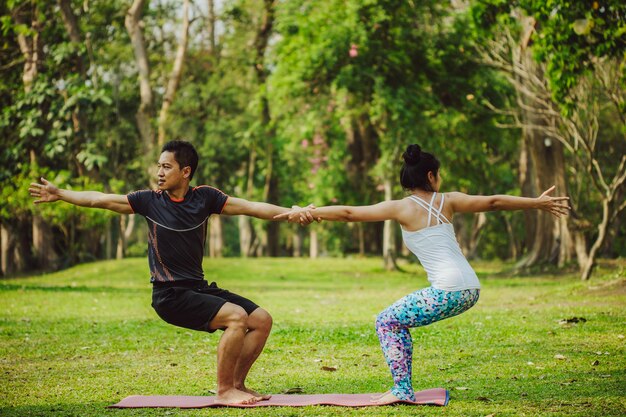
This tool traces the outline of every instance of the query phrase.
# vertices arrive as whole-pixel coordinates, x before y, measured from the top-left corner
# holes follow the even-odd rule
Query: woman
[[[480,212],[499,210],[539,209],[549,212],[556,216],[567,214],[569,197],[549,197],[555,186],[550,188],[537,198],[529,198],[504,195],[480,196],[469,195],[459,192],[439,193],[442,181],[439,172],[440,162],[430,153],[422,152],[418,144],[408,146],[403,156],[404,162],[400,172],[401,186],[411,194],[401,200],[386,201],[370,206],[335,206],[295,209],[288,213],[280,214],[277,218],[288,218],[290,222],[309,223],[312,217],[318,220],[344,221],[348,222],[396,220],[401,226],[403,239],[408,248],[416,255],[426,271],[431,286],[403,297],[379,314],[376,321],[376,331],[385,357],[394,381],[393,389],[373,400],[381,404],[402,400],[414,401],[415,397],[411,382],[412,368],[412,343],[409,328],[422,326],[460,314],[473,306],[479,298],[480,286],[477,276],[463,255],[457,242],[451,220],[455,213]]]

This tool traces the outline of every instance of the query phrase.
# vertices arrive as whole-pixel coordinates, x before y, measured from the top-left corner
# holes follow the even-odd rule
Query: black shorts
[[[153,283],[152,306],[158,315],[166,322],[181,327],[195,330],[215,332],[209,328],[209,323],[215,317],[222,306],[227,302],[241,306],[249,315],[259,307],[255,303],[243,297],[220,288],[213,282],[209,285],[207,281],[182,281],[178,282]]]

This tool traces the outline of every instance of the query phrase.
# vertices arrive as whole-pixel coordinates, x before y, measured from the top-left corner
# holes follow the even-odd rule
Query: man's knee
[[[273,320],[270,314],[265,310],[261,308],[258,308],[252,312],[249,317],[248,324],[251,329],[260,330],[269,332],[272,328]]]
[[[248,321],[249,317],[245,310],[241,307],[231,303],[225,303],[216,316],[211,322],[211,327],[215,329],[238,328],[246,329],[248,326]]]

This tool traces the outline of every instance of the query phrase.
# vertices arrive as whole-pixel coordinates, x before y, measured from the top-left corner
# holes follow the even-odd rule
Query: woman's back
[[[409,231],[402,229],[403,240],[411,252],[415,254],[426,271],[428,279],[432,286],[440,290],[454,291],[467,289],[480,288],[480,284],[475,273],[462,253],[455,236],[453,225],[443,213],[451,210],[445,210],[445,194],[440,194],[439,205],[434,205],[438,193],[434,192],[429,202],[415,195],[407,197],[416,207],[416,215],[426,218],[425,227],[414,231]]]

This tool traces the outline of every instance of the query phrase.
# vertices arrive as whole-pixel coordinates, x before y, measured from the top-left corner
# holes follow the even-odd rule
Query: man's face
[[[166,151],[161,154],[157,166],[158,166],[157,177],[159,189],[164,191],[173,189],[178,187],[185,179],[189,178],[190,171],[190,167],[181,168],[174,157],[174,153]]]

